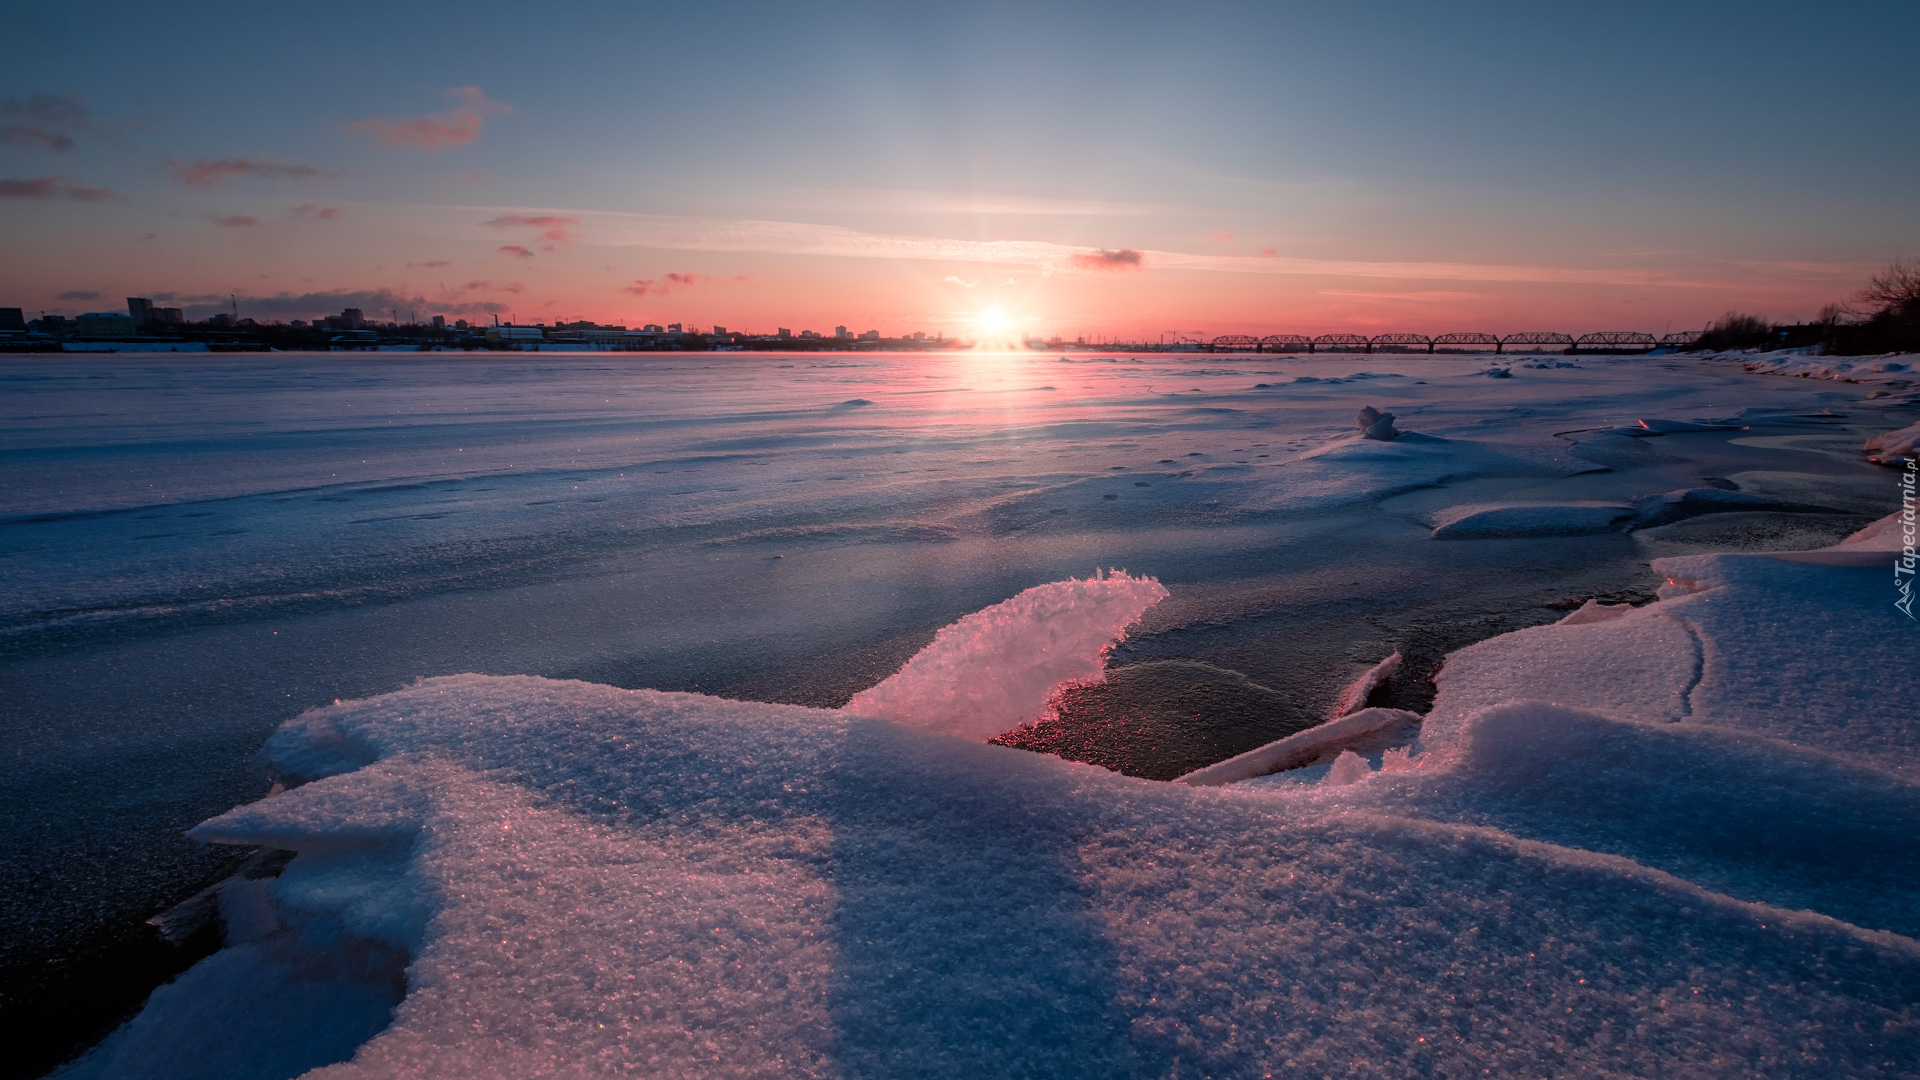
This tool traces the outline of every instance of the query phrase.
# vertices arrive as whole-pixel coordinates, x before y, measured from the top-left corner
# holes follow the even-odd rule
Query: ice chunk
[[[1432,535],[1434,539],[1454,539],[1585,535],[1615,530],[1618,522],[1633,515],[1632,506],[1598,501],[1577,500],[1564,502],[1495,503],[1469,504],[1446,508],[1434,516]]]
[[[1395,416],[1391,413],[1383,413],[1370,406],[1361,408],[1357,416],[1357,425],[1363,433],[1363,438],[1376,441],[1389,442],[1398,437],[1399,433],[1395,428],[1393,423]]]
[[[1375,753],[1410,742],[1422,719],[1416,713],[1379,707],[1363,709],[1180,777],[1178,782],[1193,786],[1218,786],[1309,765],[1349,752]]]
[[[891,677],[852,697],[845,711],[981,741],[1039,717],[1054,689],[1066,682],[1100,682],[1107,650],[1143,612],[1168,594],[1158,581],[1121,572],[1037,586],[940,630],[932,642]]]
[[[1342,787],[1357,783],[1371,776],[1372,770],[1368,762],[1350,750],[1343,750],[1336,757],[1322,783],[1328,787]]]
[[[1359,677],[1344,690],[1334,712],[1334,717],[1344,716],[1364,708],[1370,695],[1398,670],[1403,658],[1399,651],[1395,651]]]

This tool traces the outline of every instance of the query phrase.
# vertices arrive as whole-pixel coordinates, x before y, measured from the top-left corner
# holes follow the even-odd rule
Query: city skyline
[[[382,27],[344,43],[288,16],[209,5],[177,24],[28,4],[20,28],[37,43],[0,81],[0,217],[16,256],[0,269],[0,303],[73,316],[141,295],[201,319],[233,302],[260,321],[310,319],[351,307],[463,318],[774,327],[850,324],[882,333],[1135,338],[1181,333],[1691,329],[1734,307],[1788,323],[1846,297],[1887,260],[1912,254],[1920,217],[1908,194],[1920,154],[1908,109],[1920,79],[1897,55],[1920,25],[1912,8],[1861,2],[1816,22],[1790,5],[1742,9],[1736,23],[1720,4],[1610,9],[1606,19],[1494,5],[1446,13],[1389,4],[1316,11],[1048,9],[1013,20],[994,10],[896,13],[842,5],[802,15],[753,5],[699,13],[574,7],[542,23],[552,62],[496,63],[506,8],[340,9],[340,24]]]

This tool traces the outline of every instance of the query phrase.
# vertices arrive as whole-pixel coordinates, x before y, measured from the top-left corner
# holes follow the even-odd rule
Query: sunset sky
[[[1811,315],[1891,258],[1920,254],[1919,6],[1909,1],[1824,4],[1143,4],[1067,5],[727,4],[85,4],[22,0],[8,6],[8,60],[0,76],[0,305],[67,314],[121,308],[127,295],[147,295],[203,316],[236,295],[242,316],[284,320],[337,312],[645,322],[966,335],[994,308],[1030,333],[1148,338],[1164,333],[1691,329],[1734,307],[1780,318]]]

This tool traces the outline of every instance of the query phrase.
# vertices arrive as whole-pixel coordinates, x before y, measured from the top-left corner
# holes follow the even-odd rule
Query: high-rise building
[[[846,326],[836,326],[834,335],[836,339],[848,339],[853,337]]]
[[[155,319],[155,310],[152,301],[146,298],[129,297],[127,301],[128,311],[136,330],[145,330]]]
[[[431,321],[432,328],[436,330],[446,330],[446,319],[444,315],[433,315]]]
[[[176,307],[154,308],[157,321],[166,325],[175,326],[183,325],[185,321],[183,310]]]
[[[22,309],[17,307],[0,308],[0,333],[25,333],[27,329]]]
[[[790,339],[792,336],[792,331],[788,328],[777,328],[777,337],[780,339]]]

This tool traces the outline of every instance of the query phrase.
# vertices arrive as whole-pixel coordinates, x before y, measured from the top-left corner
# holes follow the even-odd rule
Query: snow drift
[[[1885,603],[1887,555],[1872,543],[1807,554],[1663,559],[1671,583],[1659,602],[1505,635],[1450,655],[1416,747],[1315,742],[1323,781],[1287,774],[1214,787],[1156,783],[972,740],[1030,712],[1058,680],[1096,677],[1101,650],[1165,590],[1125,574],[1041,587],[951,626],[895,676],[836,711],[520,677],[454,676],[308,713],[282,727],[266,750],[277,773],[305,784],[205,822],[200,839],[297,851],[279,879],[230,886],[230,947],[156,994],[141,1016],[72,1070],[71,1076],[290,1075],[321,1065],[324,1077],[591,1075],[708,1076],[1640,1075],[1909,1076],[1920,1070],[1920,790],[1904,772],[1916,746],[1909,656]],[[1369,709],[1336,724],[1405,733],[1413,716]]]

